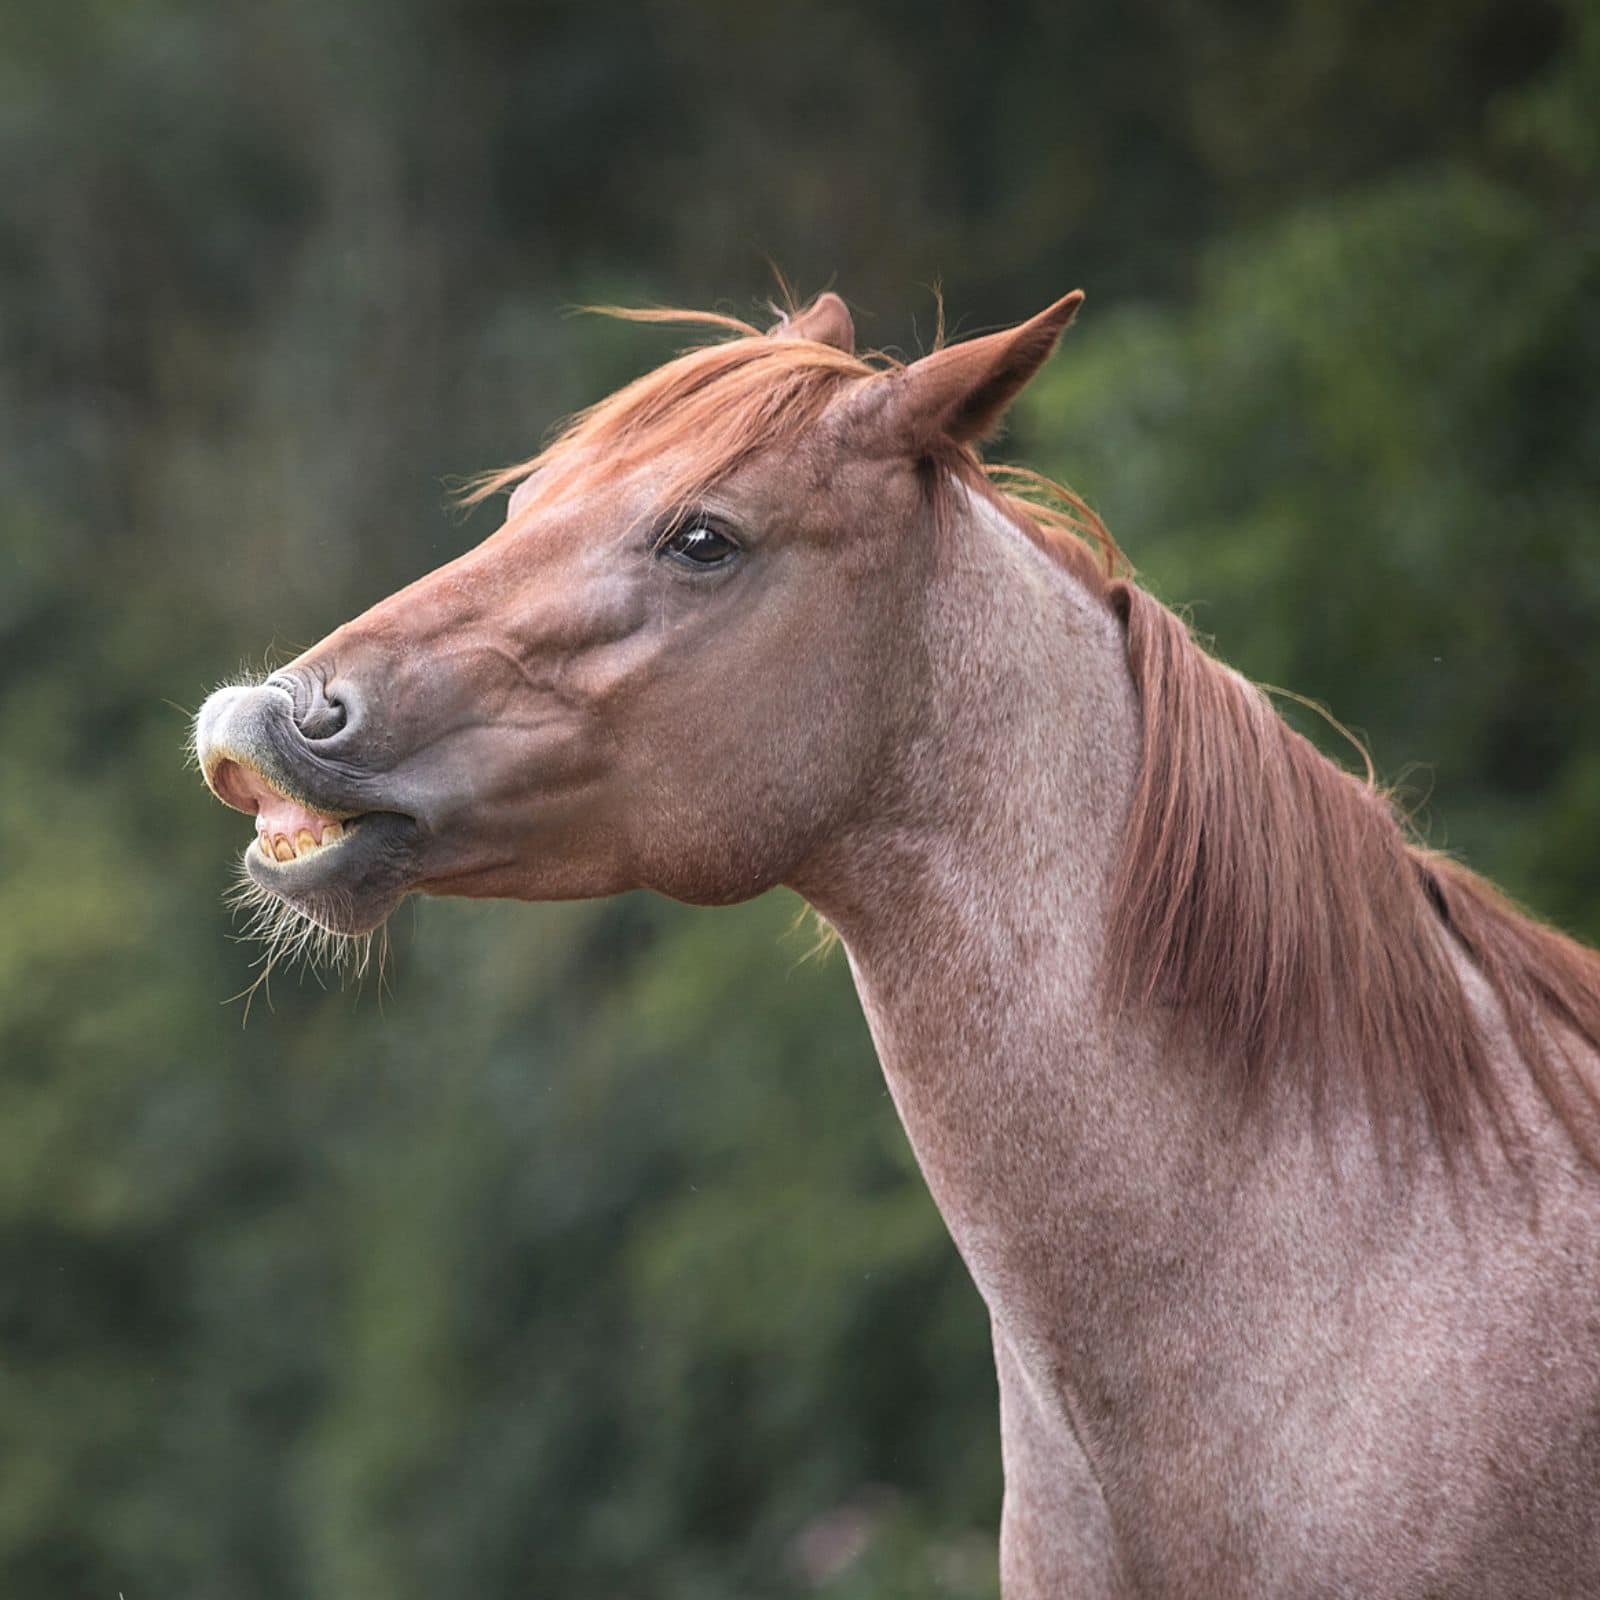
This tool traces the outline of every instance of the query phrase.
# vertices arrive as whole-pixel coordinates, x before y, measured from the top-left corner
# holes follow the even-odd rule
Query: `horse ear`
[[[1034,317],[1018,326],[940,349],[906,367],[899,376],[888,406],[893,425],[920,447],[941,434],[961,444],[983,438],[997,426],[1010,403],[1044,363],[1083,302],[1083,291],[1074,290]]]
[[[805,309],[786,316],[768,332],[770,337],[782,339],[803,339],[828,345],[849,354],[854,352],[855,331],[852,317],[844,301],[836,293],[828,292],[819,296]]]

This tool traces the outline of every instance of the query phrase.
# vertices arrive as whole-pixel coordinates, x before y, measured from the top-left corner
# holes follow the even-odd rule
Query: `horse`
[[[762,328],[728,316],[648,315],[707,326],[709,337],[582,413],[534,458],[479,481],[476,496],[508,494],[504,523],[486,540],[358,616],[262,682],[218,690],[198,713],[194,750],[211,791],[256,821],[244,871],[284,937],[359,941],[411,893],[545,900],[649,889],[694,904],[731,904],[788,884],[841,940],[887,1083],[927,1183],[991,1317],[1002,1440],[1001,1580],[1006,1597],[1548,1596],[1600,1593],[1600,955],[1524,914],[1468,869],[1416,842],[1388,794],[1325,757],[1138,583],[1088,506],[1037,478],[984,464],[979,449],[1076,315],[1077,291],[1027,321],[904,361],[857,354],[849,308],[830,293]]]

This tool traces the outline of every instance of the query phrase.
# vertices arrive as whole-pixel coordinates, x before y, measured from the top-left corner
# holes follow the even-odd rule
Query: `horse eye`
[[[689,566],[704,569],[723,565],[738,553],[740,547],[730,538],[703,522],[691,519],[665,537],[657,552]]]

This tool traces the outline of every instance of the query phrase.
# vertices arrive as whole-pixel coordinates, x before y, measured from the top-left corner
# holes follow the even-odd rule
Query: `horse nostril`
[[[315,703],[299,723],[302,734],[309,740],[326,739],[341,730],[346,722],[346,712],[343,702],[334,698],[318,695]]]
[[[291,698],[293,719],[302,736],[308,740],[326,739],[339,732],[348,720],[347,705],[342,697],[329,691],[326,685],[314,674],[292,672],[275,675],[267,681],[269,685],[283,690]]]

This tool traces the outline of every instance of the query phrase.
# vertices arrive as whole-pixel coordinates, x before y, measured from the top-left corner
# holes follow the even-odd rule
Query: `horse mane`
[[[1269,1072],[1297,1062],[1319,1099],[1334,1071],[1355,1071],[1379,1127],[1393,1127],[1418,1103],[1447,1160],[1471,1142],[1486,1118],[1504,1144],[1515,1125],[1485,1037],[1452,959],[1452,943],[1473,964],[1494,995],[1512,1043],[1545,1100],[1591,1162],[1600,1163],[1592,1132],[1600,1097],[1574,1057],[1581,1048],[1600,1049],[1600,954],[1530,917],[1461,864],[1412,842],[1388,792],[1340,768],[1282,720],[1261,691],[1203,650],[1179,618],[1133,584],[1118,580],[1107,595],[1126,627],[1128,656],[1143,715],[1141,767],[1116,880],[1107,962],[1110,993],[1118,1001],[1177,1007],[1250,1096],[1260,1096]]]
[[[720,313],[595,307],[595,313],[640,322],[689,324],[711,329],[722,338],[687,349],[569,419],[534,457],[473,480],[462,498],[469,507],[538,476],[536,499],[556,492],[580,472],[586,483],[617,482],[645,463],[678,458],[676,474],[658,487],[663,510],[682,508],[761,449],[786,447],[802,437],[847,383],[875,375],[879,364],[813,341],[767,338],[757,327]]]
[[[1488,984],[1513,1047],[1545,1101],[1589,1163],[1600,1168],[1600,1089],[1579,1062],[1581,1051],[1600,1052],[1600,953],[1531,916],[1467,867],[1419,843],[1358,742],[1345,732],[1367,763],[1363,779],[1336,764],[1283,720],[1264,692],[1204,649],[1179,617],[1135,583],[1115,541],[1078,495],[1035,472],[979,462],[962,449],[941,462],[941,478],[985,495],[1038,544],[1108,603],[1123,624],[1142,723],[1140,772],[1115,874],[1103,982],[1113,1015],[1132,1005],[1168,1005],[1236,1082],[1245,1104],[1261,1101],[1273,1073],[1299,1069],[1318,1109],[1325,1104],[1332,1074],[1355,1072],[1381,1142],[1419,1108],[1447,1164],[1475,1144],[1486,1125],[1507,1151],[1519,1132],[1481,1020],[1468,999],[1451,948],[1462,953]]]
[[[945,441],[923,465],[935,513],[949,514],[954,484],[984,496],[1122,619],[1143,724],[1141,765],[1115,880],[1104,980],[1111,1004],[1171,1006],[1250,1099],[1260,1098],[1274,1073],[1298,1066],[1319,1106],[1335,1073],[1356,1073],[1379,1131],[1398,1126],[1418,1107],[1449,1162],[1488,1123],[1505,1145],[1515,1121],[1451,951],[1464,953],[1492,991],[1511,1041],[1542,1095],[1583,1152],[1600,1167],[1593,1134],[1600,1095],[1574,1059],[1579,1049],[1600,1050],[1600,955],[1523,912],[1467,868],[1413,841],[1388,792],[1336,765],[1282,720],[1261,691],[1205,651],[1178,617],[1135,584],[1117,546],[1094,512],[1069,489],[1026,469],[984,463],[972,448]],[[578,475],[612,481],[674,453],[683,464],[660,492],[668,508],[684,507],[757,452],[795,445],[846,387],[896,371],[903,363],[882,351],[859,356],[801,338],[772,338],[751,323],[712,312],[594,308],[609,316],[710,328],[719,341],[689,349],[576,416],[533,458],[478,479],[463,497],[471,505],[539,476],[535,501]]]

